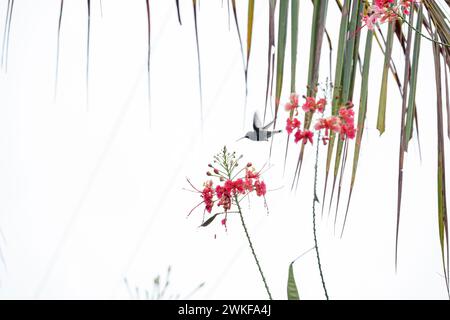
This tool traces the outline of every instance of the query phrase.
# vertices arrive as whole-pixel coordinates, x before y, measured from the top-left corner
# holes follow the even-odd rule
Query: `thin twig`
[[[314,187],[313,204],[312,208],[313,218],[313,231],[315,247],[318,264],[321,280],[325,295],[327,300],[329,300],[329,298],[326,287],[324,278],[321,264],[317,239],[316,230],[316,220],[315,205],[318,201],[317,192],[316,194],[317,187],[318,165],[318,157],[320,141],[320,131],[318,134],[316,152],[316,156],[314,170]]]

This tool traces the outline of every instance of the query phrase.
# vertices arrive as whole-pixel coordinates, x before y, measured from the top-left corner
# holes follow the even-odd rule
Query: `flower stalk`
[[[316,231],[316,211],[315,213],[316,202],[318,202],[317,192],[317,190],[318,162],[319,145],[320,137],[320,131],[319,131],[316,148],[316,156],[314,170],[314,190],[312,210],[313,216],[313,231],[315,248],[317,259],[320,276],[326,299],[329,300],[329,298],[324,278],[320,259],[319,250]]]
[[[270,291],[266,280],[264,274],[260,265],[259,260],[256,254],[250,237],[246,226],[240,204],[236,196],[235,195],[235,199],[237,206],[242,225],[250,248],[255,261],[264,284],[265,288],[270,300],[272,300],[272,296]]]

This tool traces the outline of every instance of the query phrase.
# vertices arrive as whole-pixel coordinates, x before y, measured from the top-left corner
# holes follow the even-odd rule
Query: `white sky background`
[[[199,187],[204,182],[208,163],[225,144],[259,167],[267,161],[269,144],[246,141],[234,142],[250,129],[253,110],[263,113],[267,50],[267,1],[256,1],[254,35],[249,72],[249,89],[246,130],[243,129],[244,87],[243,67],[234,23],[228,28],[226,0],[223,9],[219,0],[200,1],[199,21],[205,125],[201,135],[195,39],[191,1],[181,1],[182,27],[177,22],[175,1],[152,0],[151,130],[147,100],[146,65],[146,24],[145,1],[103,0],[103,19],[98,0],[92,0],[89,108],[86,104],[85,78],[87,14],[85,1],[65,1],[61,38],[60,69],[57,99],[53,101],[57,26],[59,0],[16,0],[11,30],[8,72],[0,74],[0,225],[7,241],[0,240],[7,267],[0,266],[0,298],[131,298],[123,279],[143,290],[152,288],[153,278],[173,266],[169,294],[186,296],[202,281],[206,285],[191,298],[206,299],[265,299],[266,295],[237,216],[229,218],[228,233],[217,223],[200,230],[201,209],[186,219],[186,214],[199,200],[198,196],[183,190],[187,186],[186,175]],[[374,41],[368,114],[356,184],[343,240],[333,234],[333,218],[321,218],[318,204],[319,244],[326,283],[331,299],[446,299],[438,237],[436,178],[436,107],[434,73],[430,44],[423,40],[417,100],[421,134],[422,158],[420,162],[416,136],[406,157],[399,253],[399,271],[395,274],[394,263],[399,131],[401,99],[390,75],[386,131],[381,138],[375,128],[383,60],[380,50]],[[248,227],[274,297],[285,300],[288,264],[313,246],[311,214],[314,153],[310,146],[306,152],[298,193],[289,192],[297,155],[292,144],[284,179],[283,164],[286,132],[274,140],[272,167],[264,176],[269,189],[283,188],[266,196],[271,213],[267,216],[261,199],[254,197],[243,206]],[[323,294],[314,253],[310,252],[295,263],[295,273],[302,299],[323,299]],[[307,0],[300,3],[301,14],[297,80],[299,94],[305,94],[312,6]],[[340,16],[333,0],[326,23],[336,49]],[[340,228],[347,198],[350,168],[348,164],[338,221]],[[318,193],[321,200],[326,149],[322,147],[320,152]],[[247,1],[238,1],[242,36],[245,40]],[[288,100],[290,58],[288,45],[282,102]],[[328,76],[328,45],[324,42],[320,81]],[[394,55],[399,73],[403,73],[402,54],[396,41]],[[3,26],[7,0],[0,0],[0,19]],[[354,102],[358,106],[360,82],[358,78]],[[281,111],[279,124],[284,126],[285,114]],[[349,164],[354,156],[350,148]]]

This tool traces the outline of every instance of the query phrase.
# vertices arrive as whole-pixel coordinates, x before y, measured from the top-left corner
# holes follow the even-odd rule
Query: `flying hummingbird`
[[[253,131],[251,131],[247,132],[245,136],[239,139],[238,140],[238,141],[245,138],[249,139],[253,141],[268,141],[274,134],[279,133],[283,130],[271,131],[267,129],[273,124],[273,120],[268,124],[264,126],[262,124],[257,112],[254,113],[253,122]]]

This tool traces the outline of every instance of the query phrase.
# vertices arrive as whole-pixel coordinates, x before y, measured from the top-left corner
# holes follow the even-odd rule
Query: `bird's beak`
[[[237,142],[241,140],[247,138],[245,136],[241,138],[235,141]]]

